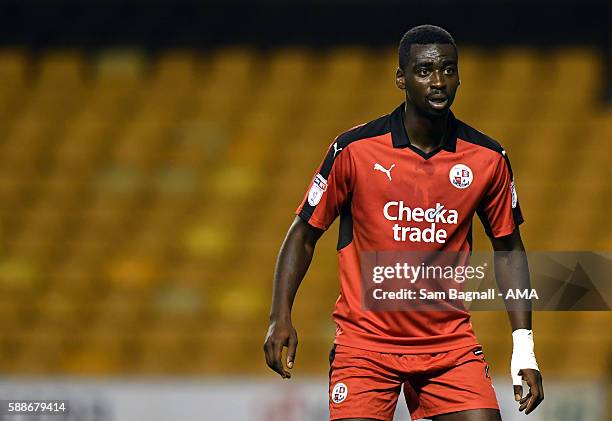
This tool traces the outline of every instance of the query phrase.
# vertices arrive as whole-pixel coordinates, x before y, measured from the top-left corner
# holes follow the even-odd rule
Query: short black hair
[[[399,64],[401,69],[406,69],[404,67],[407,63],[409,58],[411,46],[417,44],[452,44],[457,52],[457,47],[453,38],[448,31],[440,27],[432,25],[421,25],[412,28],[404,34],[400,42],[398,50],[399,56]]]

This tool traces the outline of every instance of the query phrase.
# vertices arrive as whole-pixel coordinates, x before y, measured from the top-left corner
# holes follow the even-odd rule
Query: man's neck
[[[443,144],[448,124],[448,119],[450,114],[447,110],[443,115],[434,117],[425,115],[414,107],[409,101],[405,101],[404,126],[411,144],[426,153],[430,152]]]

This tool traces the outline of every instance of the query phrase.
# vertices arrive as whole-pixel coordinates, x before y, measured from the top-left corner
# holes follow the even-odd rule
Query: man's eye
[[[420,76],[426,76],[430,73],[429,69],[423,68],[421,68],[417,70],[417,74]]]
[[[456,73],[456,69],[455,69],[451,67],[445,69],[445,73],[448,75],[454,74]]]

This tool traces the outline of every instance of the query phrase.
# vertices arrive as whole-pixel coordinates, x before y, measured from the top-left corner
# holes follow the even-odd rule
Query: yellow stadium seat
[[[50,50],[36,55],[16,49],[0,49],[0,348],[0,372],[16,374],[261,374],[266,371],[259,352],[265,331],[277,251],[315,172],[335,136],[349,128],[384,114],[405,99],[394,83],[397,60],[395,47],[375,47],[340,47],[327,49],[283,48],[262,52],[250,47],[227,47],[209,51],[187,49],[148,54],[138,50],[107,50],[92,55],[80,50]],[[612,245],[609,212],[612,202],[609,162],[612,146],[612,110],[598,102],[603,62],[598,53],[586,47],[564,48],[543,54],[528,47],[481,49],[460,47],[461,84],[454,113],[503,143],[513,163],[519,197],[527,223],[521,228],[528,250],[609,249]],[[612,344],[607,313],[534,314],[539,359],[550,374],[593,376],[606,370]],[[336,224],[321,240],[294,307],[294,322],[300,333],[300,370],[323,372],[334,329],[330,314],[337,295]],[[508,325],[505,313],[475,313],[472,319],[490,361],[501,371],[507,364],[511,337],[498,333]],[[482,229],[475,224],[475,249],[491,248]],[[599,350],[589,361],[581,358],[584,347]],[[541,71],[551,71],[545,85],[538,78]]]

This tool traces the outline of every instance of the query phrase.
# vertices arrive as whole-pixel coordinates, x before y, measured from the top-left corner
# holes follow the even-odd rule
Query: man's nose
[[[432,74],[431,82],[431,86],[440,89],[445,87],[446,83],[445,79],[443,75],[440,71],[434,71]]]

